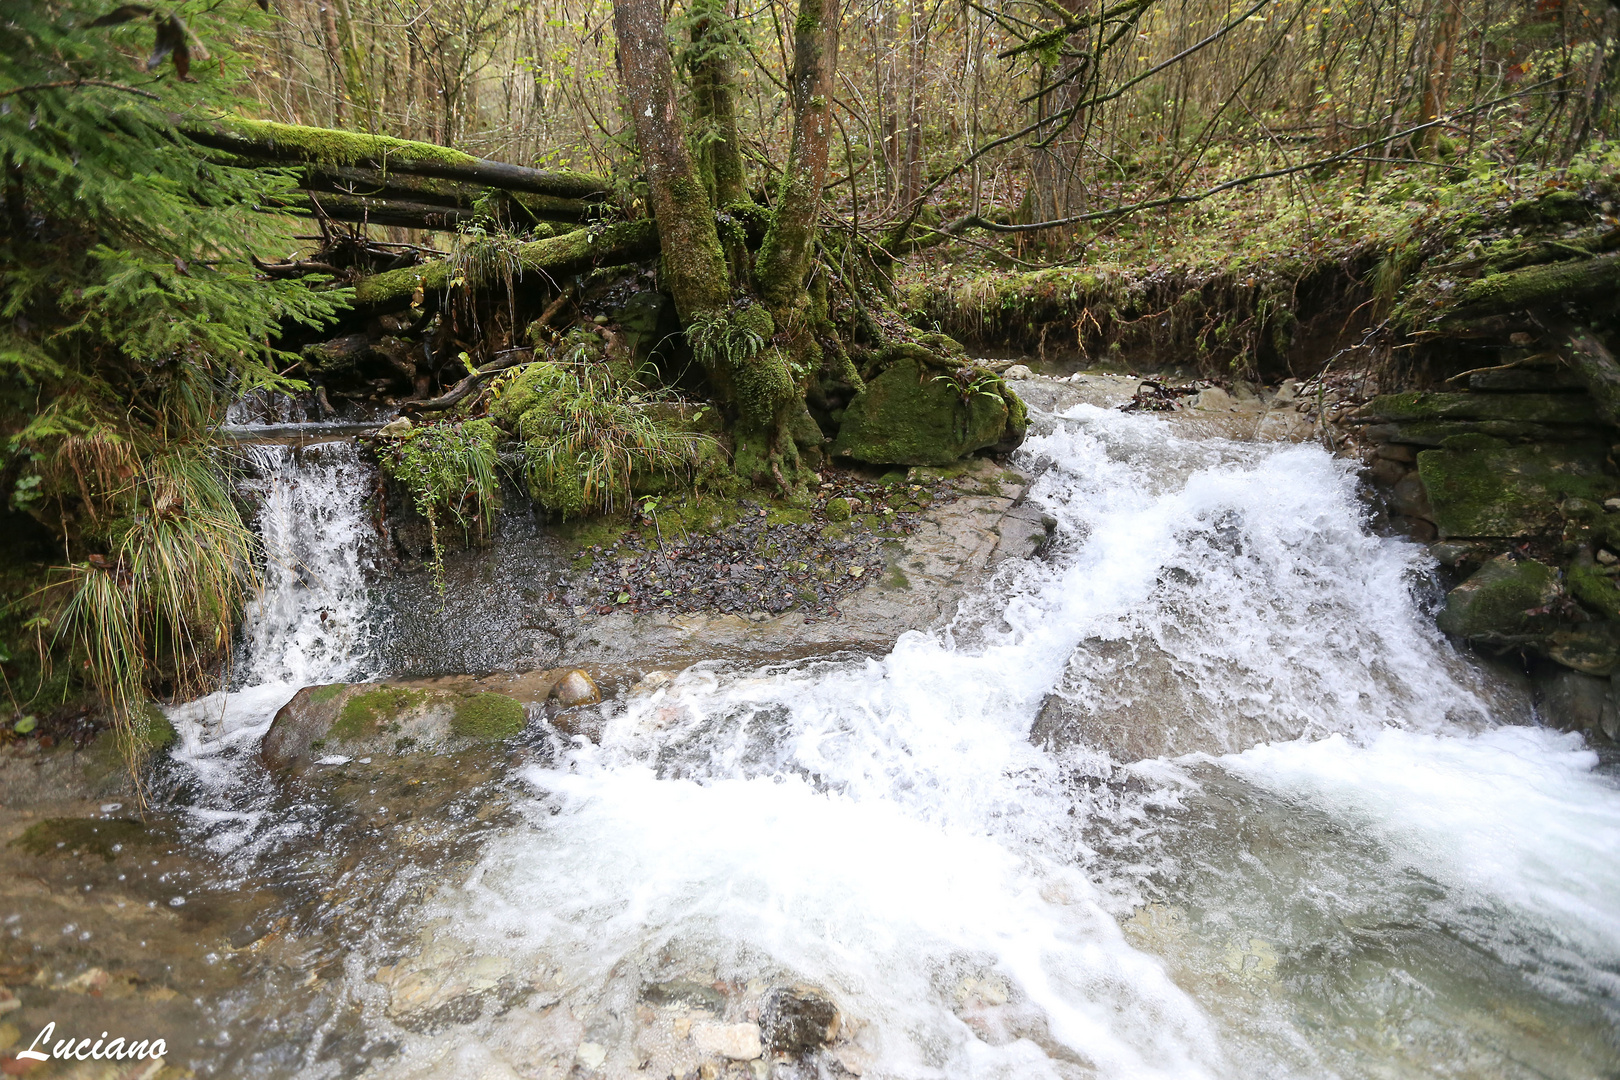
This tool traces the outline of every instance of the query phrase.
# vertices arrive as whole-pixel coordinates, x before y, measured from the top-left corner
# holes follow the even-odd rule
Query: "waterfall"
[[[725,1076],[849,1076],[886,1080],[1476,1076],[1590,1078],[1620,1074],[1620,787],[1581,738],[1534,726],[1513,685],[1458,654],[1433,626],[1434,567],[1421,545],[1372,533],[1353,467],[1317,447],[1185,438],[1171,420],[1080,406],[1044,421],[1014,464],[1037,477],[1026,497],[1057,524],[1042,558],[1010,561],[941,628],[905,633],[886,656],[797,659],[750,670],[714,661],[648,680],[601,706],[599,743],[534,724],[521,742],[467,764],[489,802],[456,793],[460,757],[332,767],[284,785],[245,764],[273,715],[300,685],[376,674],[381,615],[368,602],[370,476],[349,443],[252,448],[267,587],[247,618],[231,691],[175,710],[182,761],[202,793],[185,808],[190,831],[240,883],[282,879],[335,902],[300,908],[297,949],[342,961],[319,1003],[250,983],[217,1011],[244,1060],[301,1061],[300,1075],[426,1080],[445,1075],[658,1077],[696,1075],[727,1037],[746,1043],[770,987],[812,986],[838,1005],[844,1026],[823,1058],[800,1063],[734,1062]],[[446,623],[476,644],[491,633],[473,604]],[[341,1029],[348,1056],[340,1067],[323,1040]]]
[[[256,523],[265,557],[261,589],[247,609],[227,691],[215,693],[169,710],[182,742],[174,755],[208,781],[225,782],[236,775],[239,752],[253,749],[282,705],[303,686],[357,678],[369,671],[376,621],[369,604],[367,577],[378,541],[366,503],[373,475],[351,439],[304,445],[246,444],[241,447],[245,468],[244,492],[257,502]]]

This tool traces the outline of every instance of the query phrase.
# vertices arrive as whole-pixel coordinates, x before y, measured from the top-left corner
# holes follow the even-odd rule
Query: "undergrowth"
[[[254,561],[259,541],[237,512],[230,483],[216,457],[203,450],[182,448],[138,462],[127,458],[131,478],[91,494],[86,503],[97,515],[109,552],[62,568],[51,590],[65,596],[56,619],[56,638],[69,644],[102,696],[125,760],[138,767],[148,745],[147,687],[156,680],[168,681],[176,696],[193,696],[206,688],[210,674],[225,666],[236,614],[257,585]],[[106,449],[94,459],[103,464],[127,461],[118,450]],[[115,471],[101,478],[116,481]]]
[[[445,516],[466,534],[487,537],[500,498],[498,446],[499,432],[488,419],[418,425],[398,437],[379,439],[377,451],[382,468],[406,488],[418,513],[428,522],[431,550],[431,566],[437,590],[443,592],[443,544],[440,534],[441,521]]]
[[[681,426],[677,404],[668,392],[642,389],[629,382],[613,378],[604,365],[540,361],[526,366],[498,385],[490,411],[521,438],[525,474],[533,496],[551,511],[565,518],[608,512],[632,504],[635,486],[669,476],[692,481],[719,462],[719,447],[712,438]]]

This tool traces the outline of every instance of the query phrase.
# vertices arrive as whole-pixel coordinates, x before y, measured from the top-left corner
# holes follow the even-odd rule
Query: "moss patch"
[[[384,687],[354,696],[345,702],[337,720],[328,731],[330,738],[342,741],[362,739],[378,733],[386,724],[405,711],[421,704],[427,698],[425,692],[403,687]]]
[[[317,687],[311,690],[308,696],[309,704],[318,705],[330,702],[342,693],[348,685],[341,682],[329,685]]]
[[[1386,422],[1408,423],[1422,421],[1461,420],[1494,421],[1564,425],[1591,425],[1599,422],[1595,406],[1590,398],[1582,395],[1525,393],[1521,394],[1408,392],[1375,397],[1358,414],[1365,419]]]
[[[909,357],[899,360],[869,383],[851,402],[831,453],[872,463],[929,466],[944,466],[974,451],[995,445],[1006,432],[1009,410],[1000,393],[971,393],[965,402],[957,389],[932,377],[936,373]]]
[[[1448,634],[1469,639],[1512,636],[1527,632],[1531,617],[1527,612],[1546,605],[1556,594],[1556,578],[1554,569],[1534,560],[1513,561],[1508,555],[1502,555],[1490,561],[1447,596],[1445,607],[1437,619],[1440,629]]]
[[[1570,593],[1583,605],[1612,619],[1620,619],[1620,590],[1612,578],[1599,572],[1595,566],[1576,563],[1566,570],[1565,580]]]
[[[526,713],[523,705],[509,696],[493,692],[483,692],[457,701],[450,727],[451,734],[486,739],[503,739],[511,737],[522,731],[526,723]]]
[[[1524,537],[1548,534],[1561,525],[1560,503],[1573,497],[1600,504],[1620,487],[1615,479],[1604,474],[1602,447],[1573,445],[1561,450],[1535,446],[1423,451],[1417,455],[1419,475],[1430,500],[1441,537]]]

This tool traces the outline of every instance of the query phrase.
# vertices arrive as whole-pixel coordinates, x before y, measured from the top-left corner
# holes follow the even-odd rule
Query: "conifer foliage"
[[[203,479],[188,486],[152,482],[152,462],[185,460],[191,470],[222,468],[207,445],[227,397],[255,387],[287,385],[292,357],[277,350],[277,335],[286,324],[324,324],[346,293],[257,277],[249,254],[288,248],[287,220],[256,211],[289,185],[285,173],[223,165],[177,134],[176,124],[217,114],[230,104],[238,79],[229,37],[261,14],[252,3],[151,8],[85,0],[15,0],[0,15],[0,494],[14,529],[29,515],[49,532],[63,566],[52,588],[1,598],[0,617],[14,625],[28,615],[36,639],[74,649],[72,670],[105,694],[116,718],[138,718],[141,690],[156,680],[178,687],[214,656],[220,630],[253,569],[228,484]],[[218,547],[218,558],[193,558],[192,571],[218,580],[176,580],[176,588],[215,599],[196,610],[154,600],[137,570],[157,554],[141,538],[185,536]],[[97,628],[150,625],[133,654]]]

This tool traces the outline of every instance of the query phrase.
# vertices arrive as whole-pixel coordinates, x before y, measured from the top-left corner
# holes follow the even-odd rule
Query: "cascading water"
[[[412,1077],[684,1076],[751,1021],[769,987],[811,983],[835,1001],[846,1019],[827,1055],[777,1074],[886,1077],[1614,1076],[1620,1069],[1620,788],[1576,737],[1501,723],[1513,696],[1451,651],[1424,610],[1428,564],[1420,546],[1369,534],[1351,468],[1316,448],[1179,439],[1164,420],[1079,407],[1025,447],[1024,467],[1047,466],[1028,496],[1059,522],[1046,558],[1013,563],[942,632],[906,634],[884,659],[827,658],[740,672],[703,664],[605,706],[601,744],[534,731],[509,821],[494,828],[470,865],[399,877],[344,940],[341,985],[293,1071]],[[251,669],[264,687],[339,675],[336,658],[312,602],[255,616]],[[353,598],[334,634],[365,630],[359,562],[333,596]],[[298,525],[290,539],[328,549],[358,544]],[[398,825],[403,865],[421,825]],[[761,1077],[772,1068],[757,1060],[730,1070]],[[335,1065],[335,1045],[368,1047]]]
[[[365,504],[373,475],[351,439],[294,446],[271,443],[241,445],[247,476],[244,491],[258,503],[257,524],[265,558],[261,590],[248,608],[229,688],[169,711],[183,742],[174,756],[207,780],[222,783],[235,775],[241,751],[254,748],[281,706],[302,686],[356,677],[367,669],[375,630],[367,582],[376,538]]]

